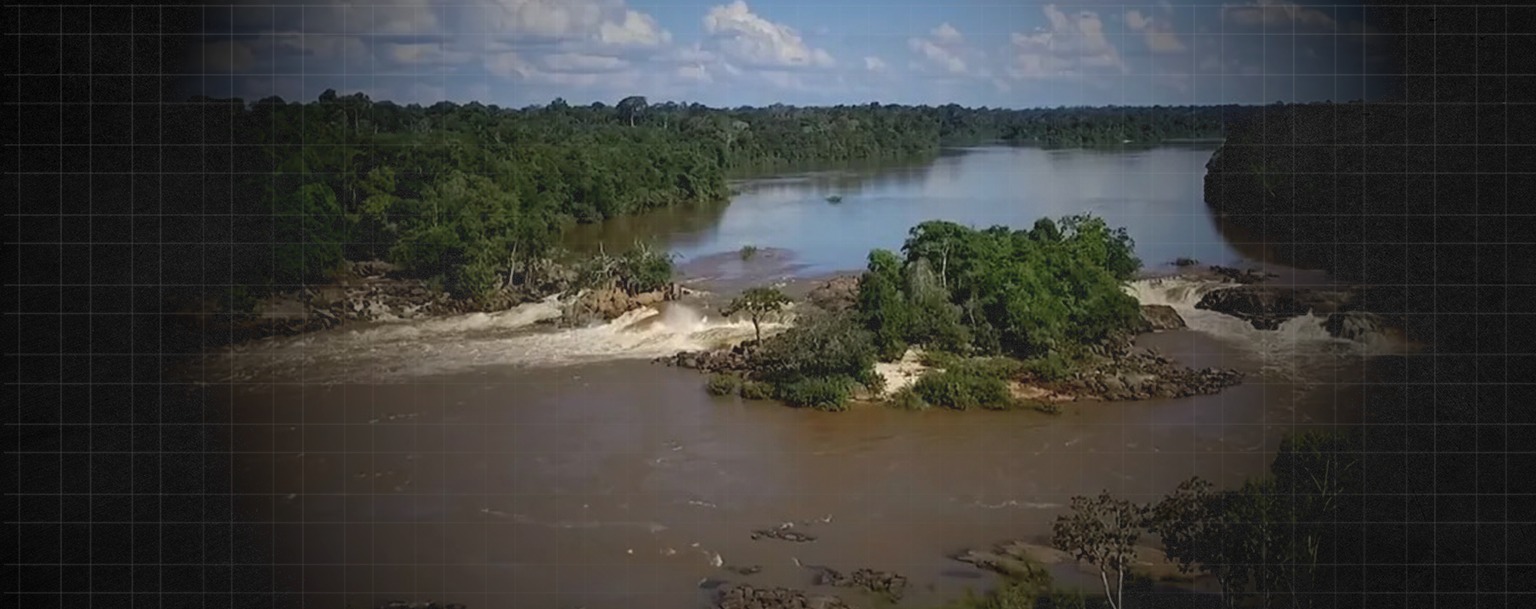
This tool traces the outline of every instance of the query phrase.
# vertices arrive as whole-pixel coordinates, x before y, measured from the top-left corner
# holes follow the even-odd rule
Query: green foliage
[[[634,247],[617,256],[603,252],[586,259],[578,266],[576,288],[594,288],[615,286],[632,295],[663,289],[672,279],[675,263],[672,254],[653,249],[642,243],[637,243]]]
[[[926,373],[911,386],[916,394],[929,404],[960,410],[983,408],[997,410],[1008,409],[1014,405],[1014,400],[1005,381],[1001,378],[975,369],[963,369]]]
[[[1035,357],[1022,361],[1020,367],[1020,372],[1028,378],[1037,380],[1054,382],[1064,380],[1072,374],[1077,363],[1057,350],[1053,350]]]
[[[343,259],[342,241],[343,231],[341,209],[331,188],[323,183],[311,181],[297,186],[295,190],[279,193],[276,197],[273,281],[280,284],[300,284],[324,280],[330,272],[339,267]]]
[[[739,252],[740,258],[744,261],[752,259],[758,253],[758,249],[755,245],[743,245]]]
[[[1076,560],[1088,563],[1099,570],[1105,593],[1112,609],[1123,609],[1124,578],[1134,565],[1136,544],[1147,523],[1147,509],[1127,501],[1113,498],[1107,491],[1095,497],[1077,496],[1072,498],[1069,513],[1058,517],[1053,526],[1052,546],[1070,554]],[[1111,573],[1115,582],[1111,584]]]
[[[741,389],[741,379],[735,375],[731,374],[714,374],[709,377],[706,388],[708,393],[715,396],[724,396],[737,394]]]
[[[198,133],[230,133],[235,140],[233,164],[242,178],[232,192],[232,233],[250,238],[237,246],[236,285],[318,281],[342,258],[400,257],[416,274],[458,284],[466,294],[484,288],[485,268],[460,273],[459,267],[480,263],[512,284],[520,267],[547,254],[568,222],[593,222],[668,206],[725,199],[729,193],[725,177],[814,163],[931,157],[942,144],[993,141],[1035,142],[1050,145],[1093,145],[1125,139],[1146,142],[1219,133],[1223,108],[1152,108],[1005,110],[875,104],[813,108],[782,106],[722,109],[629,96],[612,105],[573,106],[560,100],[519,110],[478,103],[399,104],[329,91],[304,104],[273,97],[256,101],[200,99],[173,109],[169,122],[202,126]]]
[[[752,400],[767,400],[773,397],[774,391],[772,386],[766,382],[750,380],[746,380],[741,383],[740,390],[740,394],[742,398]]]
[[[807,407],[821,410],[842,411],[847,409],[847,402],[857,381],[844,375],[803,377],[776,385],[775,397],[789,405],[799,407]]]
[[[764,340],[761,347],[753,355],[754,367],[761,378],[771,381],[792,380],[803,377],[844,376],[855,379],[872,368],[874,361],[874,347],[869,334],[845,316],[829,314],[809,315],[797,326]]]
[[[742,313],[746,313],[753,324],[757,342],[762,340],[760,326],[761,320],[770,314],[781,310],[791,304],[792,300],[778,289],[770,287],[755,287],[749,289],[730,303],[720,312],[727,317]]]
[[[822,314],[809,316],[796,326],[762,341],[751,359],[754,379],[769,383],[774,389],[775,397],[792,405],[841,410],[859,379],[865,379],[872,369],[876,354],[871,336],[851,319],[843,315]]]
[[[925,410],[931,406],[910,386],[906,386],[892,393],[888,400],[889,405],[900,409],[909,410]]]
[[[1134,244],[1123,229],[1110,230],[1102,220],[1091,216],[1070,216],[1057,223],[1043,218],[1029,232],[1000,226],[978,231],[951,222],[929,221],[912,228],[904,248],[905,262],[882,250],[873,251],[861,285],[858,310],[876,338],[882,357],[892,357],[910,344],[930,345],[954,352],[1003,353],[1027,359],[1057,349],[1096,342],[1133,329],[1140,315],[1137,302],[1120,288],[1142,264],[1133,254]]]
[[[1217,492],[1211,483],[1197,477],[1186,481],[1151,509],[1150,529],[1161,537],[1166,555],[1188,574],[1197,570],[1214,577],[1227,607],[1237,606],[1243,596],[1255,597],[1260,607],[1308,606],[1310,595],[1328,589],[1319,580],[1339,549],[1340,522],[1351,515],[1358,517],[1359,461],[1359,435],[1306,433],[1285,438],[1268,476],[1248,480],[1239,488]]]

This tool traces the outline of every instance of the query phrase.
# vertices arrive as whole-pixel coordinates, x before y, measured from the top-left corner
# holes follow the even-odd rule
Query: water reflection
[[[746,245],[790,249],[808,274],[862,267],[870,248],[899,248],[911,226],[927,220],[942,219],[980,227],[1002,224],[1023,228],[1043,216],[1054,217],[1089,212],[1105,217],[1113,225],[1126,226],[1137,243],[1137,252],[1150,267],[1185,256],[1216,264],[1242,264],[1256,259],[1251,248],[1237,248],[1223,236],[1203,199],[1204,167],[1214,147],[1183,146],[1131,151],[1046,150],[1034,148],[991,147],[950,150],[933,161],[917,165],[841,168],[738,183],[739,193],[727,206],[677,209],[580,228],[572,233],[572,243],[579,247],[623,247],[639,239],[652,240],[689,259],[737,250]],[[842,197],[837,203],[827,201],[833,194]]]

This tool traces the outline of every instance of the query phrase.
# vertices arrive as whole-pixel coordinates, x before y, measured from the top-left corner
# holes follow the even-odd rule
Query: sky
[[[1152,0],[1139,2],[1088,0],[1035,4],[1014,0],[391,0],[373,3],[332,0],[289,0],[282,6],[252,2],[204,9],[203,42],[194,61],[193,93],[252,101],[276,95],[290,101],[312,101],[327,89],[405,104],[476,101],[508,107],[543,105],[559,97],[572,104],[615,103],[626,96],[728,107],[750,105],[918,104],[1013,108],[1068,106],[1254,104],[1379,98],[1390,93],[1390,76],[1398,70],[1387,33],[1361,7],[1285,0]]]

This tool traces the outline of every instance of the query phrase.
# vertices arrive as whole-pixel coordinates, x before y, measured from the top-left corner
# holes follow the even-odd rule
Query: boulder
[[[840,587],[861,588],[895,601],[901,599],[907,584],[907,578],[896,573],[869,569],[859,569],[850,574],[844,574],[831,568],[822,568],[816,579],[816,584]]]
[[[1329,314],[1324,323],[1325,328],[1333,337],[1355,341],[1364,341],[1368,336],[1381,332],[1383,321],[1380,316],[1372,313],[1360,311],[1351,312],[1337,312]]]
[[[808,295],[808,299],[814,304],[824,309],[835,312],[853,308],[856,304],[860,280],[859,276],[849,275],[834,278],[812,289]]]
[[[1186,327],[1186,323],[1173,307],[1166,305],[1141,305],[1141,317],[1144,328],[1150,331],[1181,329]]]
[[[1274,287],[1246,286],[1237,288],[1222,289],[1208,293],[1195,305],[1197,309],[1209,310],[1240,318],[1249,322],[1255,329],[1274,330],[1284,321],[1306,313],[1307,309],[1295,296],[1294,290]]]

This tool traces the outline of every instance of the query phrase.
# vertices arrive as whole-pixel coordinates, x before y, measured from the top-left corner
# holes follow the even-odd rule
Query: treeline
[[[209,206],[230,217],[228,261],[233,285],[269,289],[323,281],[347,259],[387,259],[420,278],[433,278],[459,297],[476,298],[524,282],[534,263],[557,250],[563,226],[679,205],[728,197],[727,178],[807,163],[875,159],[919,158],[936,153],[941,144],[1009,141],[1074,146],[1218,135],[1226,107],[1009,110],[870,105],[809,108],[782,106],[723,109],[671,102],[651,105],[642,97],[629,97],[613,105],[572,106],[559,99],[547,105],[515,109],[479,104],[402,105],[328,91],[311,103],[197,99],[172,111],[170,122],[195,135],[211,171],[226,163],[235,177],[225,198],[205,190]]]

